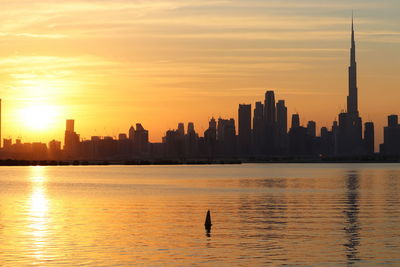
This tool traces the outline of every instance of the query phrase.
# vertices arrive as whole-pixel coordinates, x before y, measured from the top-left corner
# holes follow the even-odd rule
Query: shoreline
[[[14,160],[12,159],[0,160],[0,166],[109,166],[119,166],[123,165],[127,166],[162,165],[227,165],[254,164],[300,164],[298,163],[306,164],[321,163],[319,164],[340,163],[373,163],[377,164],[382,163],[394,163],[392,164],[400,163],[400,158],[318,158],[310,159],[312,158],[290,158],[272,158],[270,159],[230,159],[208,160],[150,160],[70,160]]]

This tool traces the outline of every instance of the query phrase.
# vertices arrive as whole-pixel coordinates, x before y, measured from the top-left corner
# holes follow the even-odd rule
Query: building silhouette
[[[133,151],[136,155],[141,156],[147,156],[147,155],[149,151],[149,135],[148,130],[144,129],[144,128],[141,123],[137,123],[136,126],[133,137]]]
[[[312,138],[316,137],[316,122],[314,121],[308,121],[307,126],[307,134],[312,137],[314,137]]]
[[[339,114],[339,119],[338,144],[337,146],[339,155],[354,155],[362,153],[363,149],[362,142],[362,120],[359,115],[358,106],[357,72],[356,53],[356,49],[353,18],[352,20],[351,31],[350,65],[348,71],[348,88],[349,90],[347,98],[347,112],[343,112]]]
[[[383,145],[382,143],[380,147],[380,151],[383,155],[392,156],[400,156],[400,126],[398,122],[398,115],[391,115],[389,116],[388,117],[388,124],[384,129],[384,140]]]
[[[292,126],[289,131],[289,149],[290,155],[295,156],[308,156],[312,154],[312,142],[311,144],[312,138],[308,134],[307,128],[304,127],[300,125],[300,118],[299,114],[293,114],[292,117]]]
[[[251,119],[251,105],[250,105],[243,104],[239,105],[238,114],[238,125],[239,123],[238,131],[239,151],[241,155],[249,155],[251,151],[252,146],[251,145],[252,136]]]
[[[48,155],[50,159],[55,160],[59,160],[63,159],[62,151],[61,146],[61,142],[59,141],[53,140],[49,142],[48,147]]]
[[[66,120],[66,126],[64,142],[64,156],[67,158],[71,159],[79,157],[79,142],[80,144],[79,136],[74,130],[74,120],[69,119],[71,120]]]
[[[264,105],[260,102],[256,102],[255,105],[253,120],[253,139],[252,137],[253,143],[253,152],[255,155],[259,155],[263,154],[263,150],[265,146],[266,141],[264,137],[265,133],[264,112]]]
[[[371,155],[374,154],[375,141],[374,124],[373,122],[366,122],[364,126],[364,153],[367,154]]]
[[[300,127],[300,117],[298,113],[294,114],[292,114],[291,126],[292,130],[294,128]]]
[[[275,154],[277,145],[276,142],[277,131],[276,126],[276,107],[274,91],[270,91],[272,90],[266,92],[265,96],[264,105],[264,124],[265,129],[264,136],[265,140],[264,149],[264,153],[267,155],[271,155]]]
[[[185,137],[185,154],[187,158],[196,158],[198,155],[199,149],[198,147],[199,137],[195,130],[195,127],[193,122],[189,122],[188,124],[187,133]]]
[[[203,149],[200,148],[200,151],[202,151],[202,154],[206,156],[207,159],[214,159],[215,155],[216,155],[217,143],[217,124],[215,118],[212,117],[209,121],[209,125],[208,129],[204,132]]]
[[[276,125],[277,129],[277,133],[278,151],[282,154],[287,154],[288,143],[287,128],[287,108],[285,105],[285,100],[278,100],[277,105],[276,103],[277,119]]]
[[[233,118],[229,119],[224,119],[220,118],[218,119],[217,130],[217,138],[218,150],[218,154],[223,157],[230,157],[236,154],[237,150],[236,135],[235,121]]]

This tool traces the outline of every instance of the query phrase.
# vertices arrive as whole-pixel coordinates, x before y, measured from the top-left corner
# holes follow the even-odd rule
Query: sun
[[[54,106],[46,105],[37,105],[33,106],[30,106],[20,109],[20,119],[22,124],[26,127],[30,129],[30,130],[39,131],[47,130],[53,127],[56,122],[58,115],[58,108]]]

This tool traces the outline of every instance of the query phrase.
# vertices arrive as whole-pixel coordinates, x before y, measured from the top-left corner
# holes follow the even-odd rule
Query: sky
[[[285,99],[289,115],[298,112],[304,125],[310,120],[317,121],[317,127],[331,126],[338,113],[345,109],[347,92],[347,68],[349,64],[351,13],[354,8],[357,49],[359,100],[359,109],[364,121],[375,121],[377,144],[382,141],[383,128],[388,114],[399,114],[400,58],[400,1],[396,0],[334,0],[160,0],[90,0],[49,1],[43,0],[0,0],[0,97],[2,101],[2,137],[47,142],[52,139],[63,140],[66,119],[75,119],[75,130],[86,140],[92,135],[114,136],[127,131],[131,125],[139,122],[150,131],[150,140],[159,143],[166,130],[176,128],[179,122],[194,122],[196,130],[202,135],[211,117],[237,118],[238,104],[263,101],[266,90],[275,90],[276,99]]]

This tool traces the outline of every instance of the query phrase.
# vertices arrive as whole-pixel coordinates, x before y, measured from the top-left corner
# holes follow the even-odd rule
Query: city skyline
[[[375,123],[367,120],[364,124],[358,108],[358,91],[356,45],[353,14],[351,20],[351,43],[349,53],[347,109],[338,114],[338,120],[333,120],[331,128],[325,127],[318,128],[316,122],[312,120],[308,121],[306,126],[301,123],[301,115],[293,112],[290,129],[288,125],[288,110],[284,99],[276,99],[274,90],[266,90],[264,101],[257,101],[252,111],[252,104],[239,104],[237,121],[233,118],[210,118],[208,128],[203,135],[197,131],[193,122],[188,122],[186,132],[184,123],[179,122],[177,128],[167,130],[162,138],[161,142],[149,142],[149,131],[140,123],[130,127],[128,133],[120,132],[117,138],[110,136],[100,136],[92,135],[90,140],[84,140],[75,129],[75,121],[71,119],[66,119],[66,124],[63,144],[59,141],[53,139],[48,145],[40,142],[24,143],[18,138],[14,145],[11,139],[4,139],[4,146],[0,155],[3,159],[26,160],[73,160],[77,165],[81,159],[88,164],[88,160],[100,161],[105,160],[122,161],[126,164],[151,160],[155,162],[167,162],[172,159],[182,163],[191,162],[217,162],[214,160],[242,160],[252,162],[262,161],[307,160],[316,161],[337,159],[342,160],[392,160],[400,155],[400,125],[396,114],[389,114],[387,124],[384,128],[384,142],[379,145],[379,153],[375,153]]]
[[[183,49],[182,53],[158,54],[159,59],[168,62],[180,62],[165,69],[158,61],[147,61],[147,66],[152,62],[161,69],[152,78],[160,83],[159,88],[142,85],[131,86],[131,81],[139,79],[132,68],[125,68],[119,73],[109,68],[119,68],[110,61],[101,62],[102,69],[97,72],[92,70],[92,58],[83,58],[77,63],[73,51],[69,51],[70,56],[61,55],[62,43],[77,45],[81,42],[75,39],[78,34],[66,27],[65,21],[50,16],[42,19],[53,21],[52,28],[36,27],[22,19],[2,33],[3,40],[15,40],[15,48],[5,46],[1,53],[3,70],[1,93],[3,101],[3,137],[19,137],[27,141],[47,141],[53,138],[63,139],[64,119],[75,118],[82,137],[89,139],[91,135],[116,136],[130,125],[139,121],[151,131],[150,140],[154,142],[161,139],[166,129],[175,127],[178,122],[194,122],[201,133],[207,129],[208,119],[212,117],[237,118],[235,105],[242,103],[254,103],[262,97],[264,91],[273,90],[286,102],[289,114],[299,112],[304,126],[310,119],[316,121],[318,127],[325,126],[329,127],[340,111],[346,109],[346,73],[343,66],[348,60],[348,29],[351,6],[341,0],[335,4],[308,1],[308,9],[294,5],[291,1],[260,4],[250,1],[244,11],[258,9],[266,12],[264,17],[259,13],[254,13],[254,20],[243,14],[247,32],[253,36],[244,39],[210,36],[203,40],[207,45],[195,47],[197,56],[201,56],[197,69],[186,68],[190,73],[183,71],[180,83],[186,86],[174,84],[166,87],[162,85],[184,66],[193,66],[194,54],[186,55],[188,50],[198,39],[188,36],[173,41]],[[358,35],[359,87],[363,89],[359,99],[360,112],[365,121],[370,120],[375,122],[377,144],[382,141],[382,130],[388,114],[397,114],[395,98],[398,81],[395,71],[397,54],[393,52],[398,46],[396,33],[393,27],[397,19],[392,16],[391,10],[398,4],[393,1],[385,1],[377,7],[372,1],[355,6]],[[225,4],[207,0],[199,6],[207,10],[212,18],[221,13],[222,27],[224,33],[231,27],[237,35],[246,31],[236,24],[227,23],[242,6],[234,0],[224,12]],[[25,14],[26,8],[32,6],[34,16],[46,11],[51,15],[61,7],[70,7],[61,14],[71,18],[80,9],[72,4],[53,4],[44,8],[38,3],[30,2],[15,15]],[[165,16],[170,15],[167,2],[157,1],[158,5],[153,3],[139,6],[148,9],[148,14],[138,23],[146,29],[144,20],[154,21],[155,12],[160,12]],[[115,39],[104,42],[109,45],[109,54],[130,62],[140,55],[133,56],[125,47],[132,42],[121,39],[121,50],[115,49]],[[193,2],[182,5],[176,2],[172,9],[178,20],[191,21],[183,16],[183,10],[194,11]],[[115,15],[121,13],[124,6],[131,13],[138,3],[127,4],[123,1],[109,6]],[[74,69],[75,64],[84,65],[88,71],[86,77],[93,80],[84,85],[79,83],[84,76]],[[193,13],[193,20],[189,28],[196,28],[205,23],[202,19],[206,13]],[[100,15],[105,9],[88,4],[83,7],[92,15]],[[33,114],[37,114],[45,120],[47,127],[37,128]],[[103,82],[103,77],[118,77],[122,72],[125,78],[115,83]],[[189,35],[178,27],[164,33],[176,37],[177,33]],[[120,25],[126,32],[135,23],[135,19],[129,25],[124,18]],[[205,59],[220,62],[212,63],[207,71]],[[100,32],[112,26],[106,21],[103,29],[94,27]],[[77,54],[91,54],[87,46]],[[202,30],[202,34],[213,33],[210,27]],[[126,83],[130,89],[119,89],[122,82]],[[378,8],[380,12],[372,16],[370,11]],[[207,25],[218,25],[217,21],[210,20]],[[54,44],[58,53],[49,48],[49,44]],[[10,10],[16,9],[16,5],[6,4]],[[230,72],[220,75],[227,65]],[[195,75],[197,79],[188,81],[187,77]],[[294,15],[295,11],[303,11],[304,15]],[[86,37],[90,39],[95,35],[90,31]],[[278,38],[279,48],[276,43],[272,38]],[[143,57],[138,67],[146,62]],[[318,10],[318,20],[313,19]],[[97,86],[98,90],[93,91],[93,84]],[[173,49],[167,45],[161,49]],[[143,51],[135,46],[134,51]],[[19,51],[20,56],[15,56],[15,51]],[[303,33],[302,39],[296,31]],[[255,32],[260,33],[259,37],[254,36]],[[26,60],[32,60],[27,66]],[[166,19],[160,15],[159,20]],[[42,53],[45,48],[48,54]],[[37,41],[44,47],[38,46]]]

